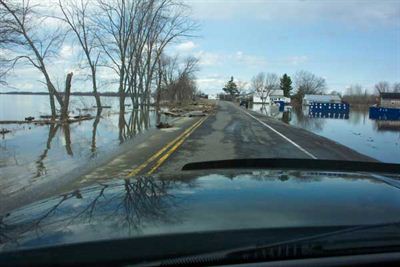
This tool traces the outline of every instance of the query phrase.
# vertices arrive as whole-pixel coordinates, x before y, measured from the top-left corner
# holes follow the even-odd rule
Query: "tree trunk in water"
[[[49,92],[50,105],[51,109],[51,114],[52,120],[55,120],[56,118],[56,110],[54,98],[54,94],[51,92]]]
[[[120,109],[120,113],[124,114],[125,112],[125,95],[123,91],[122,93],[120,93],[119,103]]]
[[[65,95],[62,107],[61,108],[61,120],[63,120],[63,121],[68,119],[68,113],[69,99],[71,91],[71,83],[73,74],[72,72],[68,74],[67,75],[65,89]]]
[[[95,157],[96,153],[96,139],[97,127],[100,120],[100,115],[97,115],[94,121],[92,131],[92,136],[91,147],[92,157]],[[101,114],[101,109],[102,108],[98,109],[97,113],[99,113],[99,109]]]
[[[100,116],[102,111],[102,107],[99,93],[97,91],[96,76],[95,70],[92,69],[92,77],[93,91],[96,102],[97,110],[97,115],[95,116]]]
[[[63,129],[65,140],[65,148],[68,155],[73,156],[73,153],[71,145],[70,127],[69,124],[65,124],[61,127],[63,127]]]

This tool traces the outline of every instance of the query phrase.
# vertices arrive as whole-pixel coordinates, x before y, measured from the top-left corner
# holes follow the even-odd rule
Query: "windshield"
[[[304,227],[338,227],[393,223],[400,220],[400,38],[400,2],[393,0],[306,1],[150,0],[30,0],[0,0],[0,251],[92,241],[210,231]],[[115,234],[109,229],[123,227]]]

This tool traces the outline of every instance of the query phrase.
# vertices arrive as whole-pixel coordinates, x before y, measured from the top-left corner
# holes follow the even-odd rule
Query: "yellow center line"
[[[160,166],[176,149],[194,132],[207,118],[206,116],[203,120],[202,118],[199,122],[201,122],[198,124],[189,132],[182,138],[172,146],[172,148],[161,157],[151,169],[147,174],[148,175],[149,175],[155,172]]]
[[[190,127],[187,129],[180,135],[157,152],[154,154],[148,159],[143,163],[131,171],[127,176],[127,177],[131,177],[136,175],[141,171],[149,164],[156,159],[169,148],[172,146],[182,138],[189,132],[194,128],[201,123],[201,119],[200,119]]]

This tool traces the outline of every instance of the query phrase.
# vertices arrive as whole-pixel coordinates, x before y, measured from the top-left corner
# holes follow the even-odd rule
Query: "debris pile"
[[[168,123],[165,123],[161,122],[155,126],[159,129],[167,128],[171,128],[173,126]]]
[[[172,106],[167,110],[163,111],[162,114],[173,117],[186,117],[205,116],[208,114],[212,113],[215,108],[215,104],[212,102],[207,101],[202,101],[200,102],[193,102],[189,104],[181,106],[181,105],[177,107]]]

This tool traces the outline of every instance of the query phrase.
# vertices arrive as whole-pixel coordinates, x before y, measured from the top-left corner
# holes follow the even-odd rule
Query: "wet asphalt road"
[[[128,178],[137,176],[154,174],[163,177],[177,178],[184,173],[181,168],[188,163],[214,160],[260,158],[308,158],[369,161],[375,160],[330,140],[307,131],[303,129],[291,126],[272,118],[240,107],[234,103],[222,101],[218,101],[216,111],[206,117],[181,117],[172,122],[173,127],[165,129],[151,129],[144,134],[136,137],[130,142],[126,142],[118,154],[112,154],[83,168],[75,169],[59,179],[41,183],[30,188],[29,193],[24,192],[5,199],[0,199],[0,214],[33,202],[99,182],[111,180],[117,178]]]
[[[205,122],[190,135],[185,141],[166,161],[157,171],[159,173],[170,173],[179,171],[186,163],[193,162],[216,160],[250,158],[308,158],[346,160],[376,161],[368,157],[330,140],[307,131],[303,129],[288,125],[284,123],[257,113],[242,108],[233,103],[219,100],[215,114],[210,115]]]

